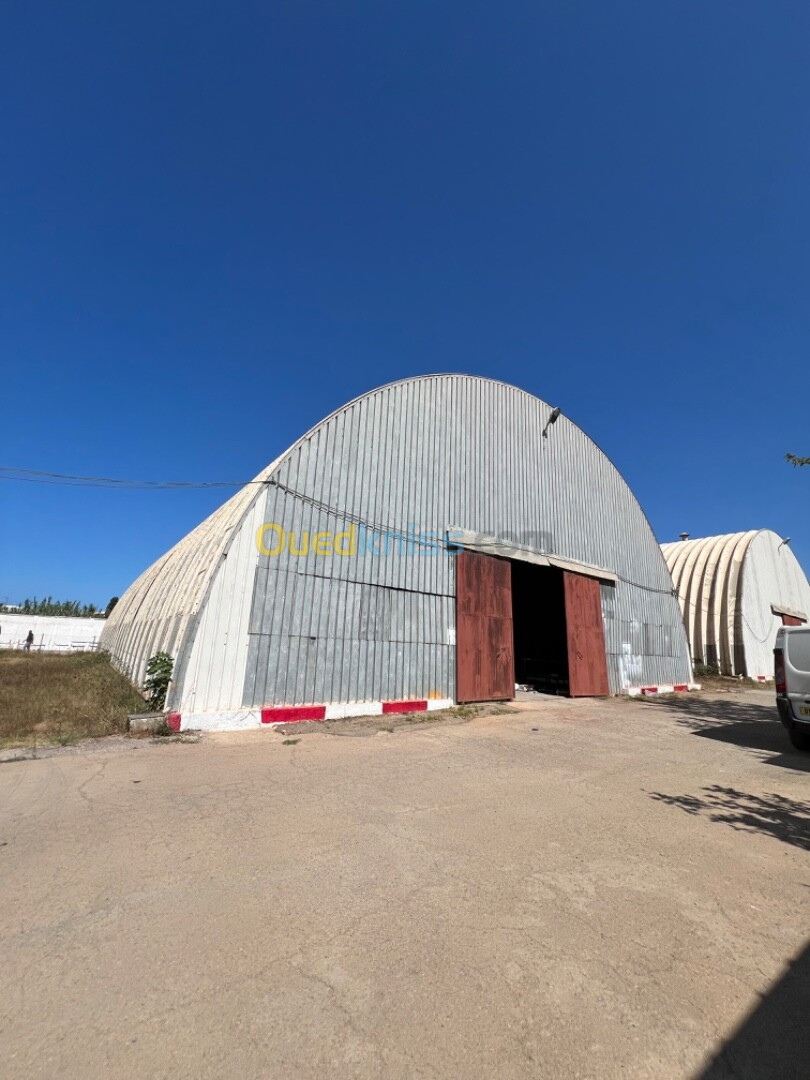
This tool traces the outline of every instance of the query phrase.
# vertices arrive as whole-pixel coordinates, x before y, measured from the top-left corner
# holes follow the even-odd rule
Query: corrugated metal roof
[[[689,681],[688,651],[670,576],[648,521],[620,474],[591,439],[563,415],[543,438],[551,407],[527,392],[494,380],[456,374],[410,378],[360,396],[319,423],[257,477],[260,482],[242,490],[147,571],[122,597],[109,619],[103,643],[134,679],[141,681],[148,657],[161,647],[177,658],[174,696],[197,710],[255,703],[372,700],[413,696],[455,697],[455,569],[453,557],[296,557],[286,551],[276,558],[257,557],[255,521],[276,522],[288,533],[346,530],[352,522],[390,529],[443,532],[454,526],[616,575],[617,582],[602,586],[611,688],[633,684]],[[242,678],[240,700],[223,702],[223,693],[232,699]]]
[[[772,649],[776,631],[782,620],[771,609],[810,609],[810,586],[794,554],[776,533],[764,529],[662,544],[662,549],[676,587],[694,661],[715,666],[725,675],[771,676],[772,672]]]

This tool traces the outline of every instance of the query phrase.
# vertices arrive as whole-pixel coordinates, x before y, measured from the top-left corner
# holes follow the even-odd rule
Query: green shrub
[[[151,709],[157,712],[164,708],[168,689],[173,671],[173,658],[164,652],[158,652],[149,659],[146,669],[146,677],[144,689]]]
[[[694,665],[693,671],[695,676],[698,677],[719,676],[720,672],[718,666],[699,663]]]

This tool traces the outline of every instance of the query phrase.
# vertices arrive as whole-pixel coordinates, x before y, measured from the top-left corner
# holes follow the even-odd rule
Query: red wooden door
[[[567,633],[570,696],[605,696],[609,695],[600,587],[597,579],[563,570]]]
[[[514,697],[514,669],[511,580],[511,565],[507,560],[465,550],[456,555],[457,600],[456,604],[457,626],[457,698],[458,702],[509,699]]]

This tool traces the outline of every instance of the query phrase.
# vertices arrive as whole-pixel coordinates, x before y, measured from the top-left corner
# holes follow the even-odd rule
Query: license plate
[[[810,707],[806,706],[800,706],[799,713],[804,716],[810,716]]]

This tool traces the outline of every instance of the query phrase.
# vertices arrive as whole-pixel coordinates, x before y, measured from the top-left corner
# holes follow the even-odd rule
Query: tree
[[[793,465],[798,467],[810,465],[810,457],[801,457],[788,452],[785,459]]]
[[[119,600],[119,596],[113,596],[109,600],[104,613],[105,617],[109,617],[111,612]]]
[[[99,617],[102,613],[93,603],[83,604],[76,600],[54,600],[52,596],[47,596],[40,600],[36,598],[26,598],[19,607],[20,613],[27,615],[72,617]],[[113,607],[118,598],[114,598],[110,601]]]

